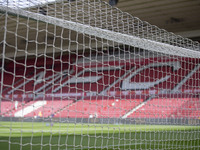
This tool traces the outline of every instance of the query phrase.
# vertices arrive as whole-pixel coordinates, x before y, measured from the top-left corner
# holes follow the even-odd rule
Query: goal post
[[[191,40],[166,31],[130,15],[100,0],[44,0],[40,2],[36,1],[6,1],[0,2],[0,49],[1,53],[0,58],[1,69],[0,84],[0,147],[7,149],[115,149],[196,149],[200,148],[199,138],[200,112],[200,44]]]

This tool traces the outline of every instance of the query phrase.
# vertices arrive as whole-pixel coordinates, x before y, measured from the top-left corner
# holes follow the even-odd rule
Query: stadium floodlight
[[[0,51],[1,66],[0,87],[0,147],[4,149],[112,149],[200,149],[199,125],[200,101],[199,96],[200,88],[200,44],[189,39],[168,32],[121,11],[117,8],[99,0],[74,0],[11,1],[0,2]]]

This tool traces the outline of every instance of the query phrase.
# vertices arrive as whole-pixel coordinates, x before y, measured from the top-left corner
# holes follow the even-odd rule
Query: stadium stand
[[[116,118],[120,117],[126,113],[127,111],[136,106],[142,102],[142,99],[125,99],[127,100],[121,99],[122,100],[114,99],[103,99],[101,100],[81,100],[75,103],[74,103],[68,107],[66,109],[55,115],[55,117],[67,117],[74,118],[72,117],[83,118],[106,118],[112,118],[116,117]]]
[[[200,106],[200,102],[198,98],[191,98],[183,104],[172,114],[174,116],[172,117],[179,118],[189,118],[196,119],[194,118],[198,119],[200,116],[200,109],[199,111]]]
[[[10,116],[11,115],[12,116],[10,112],[11,110],[15,109],[15,107],[13,103],[14,102],[8,101],[2,101],[1,104],[1,115],[4,116]]]
[[[45,117],[54,116],[55,113],[61,109],[62,109],[74,101],[70,100],[62,100],[64,101],[57,100],[49,101],[51,100],[47,101],[46,101],[45,105],[41,105],[41,107],[40,107],[34,111],[31,112],[24,116],[27,117],[35,117],[40,115],[37,115],[41,112],[42,117]]]
[[[40,58],[36,61],[37,69],[32,66],[36,59],[29,59],[25,62],[22,60],[18,61],[15,66],[11,63],[7,64],[5,73],[3,74],[7,76],[7,80],[4,80],[3,97],[5,99],[2,103],[2,110],[1,114],[5,116],[14,116],[18,112],[8,105],[14,100],[18,100],[19,102],[18,109],[30,108],[35,102],[45,99],[46,103],[42,103],[42,106],[29,112],[24,115],[26,117],[35,117],[41,110],[43,113],[43,117],[48,117],[53,114],[57,117],[87,117],[96,116],[104,118],[107,117],[121,117],[129,111],[145,101],[149,96],[156,94],[163,94],[171,92],[170,96],[174,95],[171,93],[177,94],[177,91],[181,90],[187,94],[198,92],[200,87],[199,82],[195,82],[193,78],[199,76],[200,68],[199,61],[195,60],[190,60],[184,59],[178,60],[154,58],[148,58],[137,60],[138,58],[126,60],[126,55],[123,58],[115,56],[115,60],[110,56],[100,57],[96,59],[92,59],[87,57],[83,57],[79,58],[75,56],[67,56],[60,58],[53,60],[51,58],[44,60],[44,57]],[[194,100],[177,96],[177,98],[170,97],[166,94],[166,99],[151,99],[143,106],[131,113],[128,117],[138,118],[139,117],[158,118],[177,117],[177,118],[190,116],[195,118],[199,117],[199,111],[195,109],[191,113],[189,108],[198,108],[199,104],[198,99]],[[106,95],[109,97],[107,98],[96,98],[102,95]],[[14,94],[15,99],[9,99],[11,94]],[[92,63],[91,60],[98,60],[99,63]],[[27,69],[23,68],[23,63],[27,64]],[[73,65],[74,60],[79,64],[77,66]],[[21,107],[22,99],[24,103],[23,108]],[[59,103],[62,99],[62,108]],[[113,95],[116,99],[111,99]],[[179,109],[184,106],[184,110]],[[166,89],[161,91],[160,89]],[[89,95],[90,99],[87,98]]]
[[[177,109],[177,108],[181,108],[183,104],[190,100],[186,98],[166,98],[164,99],[153,99],[149,101],[142,107],[136,111],[134,112],[130,115],[127,117],[138,118],[163,118],[174,117],[173,114]]]

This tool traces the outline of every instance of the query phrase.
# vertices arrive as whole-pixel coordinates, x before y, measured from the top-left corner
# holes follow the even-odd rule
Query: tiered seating
[[[34,76],[33,72],[27,72],[28,76],[27,74],[26,78],[23,78],[24,75],[19,75],[22,76],[18,78],[20,79],[15,78],[15,82],[14,87],[18,87],[17,88],[16,90],[10,89],[8,90],[8,94],[12,94],[11,93],[15,94],[19,94],[32,93],[33,90],[34,92]]]
[[[143,106],[128,116],[128,117],[137,118],[163,118],[174,117],[173,114],[173,113],[185,103],[190,99],[186,98],[175,98],[177,99],[169,98],[164,98],[162,99],[153,99],[149,101]]]
[[[6,116],[12,116],[13,117],[15,113],[30,105],[34,103],[34,101],[26,102],[20,102],[19,100],[17,109],[15,109],[15,105],[14,101],[12,105],[13,107],[13,108],[9,110],[7,114],[3,115]]]
[[[168,75],[173,74],[172,69],[171,71],[171,67],[152,67],[147,69],[146,69],[142,71],[135,76],[131,78],[131,82],[135,82],[136,83],[141,82],[145,83],[146,81],[146,83],[150,82],[154,82]],[[169,85],[165,87],[168,88],[166,87],[170,88],[172,87],[168,84],[170,83],[166,83]],[[162,87],[163,89],[163,85],[162,83]],[[155,85],[153,88],[155,89]]]
[[[7,112],[8,112],[12,109],[14,109],[14,103],[10,101],[2,101],[1,104],[1,115],[7,114]]]
[[[11,88],[13,84],[13,82],[14,74],[9,72],[10,73],[5,72],[3,75],[4,78],[3,83],[3,94],[6,94],[10,89],[11,91]]]
[[[193,110],[191,114],[188,115],[188,118],[200,119],[200,110],[199,109],[197,110]]]
[[[65,107],[74,101],[70,100],[54,100],[52,101],[47,101],[46,105],[45,105],[30,113],[24,116],[27,117],[31,117],[40,116],[37,114],[41,113],[42,117],[48,117],[55,114],[57,111]]]
[[[143,100],[141,99],[125,99],[127,100],[121,99],[123,100],[115,99],[111,99],[107,100],[106,99],[102,100],[82,100],[75,103],[74,103],[66,109],[57,114],[56,113],[56,117],[68,117],[85,118],[94,117],[105,118],[120,117],[122,116],[128,111],[134,107],[140,104]]]
[[[197,120],[200,116],[200,99],[198,98],[191,98],[186,102],[179,108],[177,108],[177,109],[173,114],[174,117],[177,118],[197,118]]]
[[[10,93],[17,94],[28,94],[33,93],[33,91],[39,92],[39,88],[48,83],[51,83],[51,80],[54,79],[56,74],[60,74],[61,70],[68,69],[70,60],[66,66],[66,62],[62,62],[65,60],[56,61],[57,59],[54,60],[49,58],[43,59],[45,58],[39,58],[37,59],[33,59],[21,60],[15,63],[11,62],[7,65],[6,70],[4,74],[4,87],[3,94],[12,94]],[[46,86],[43,90],[46,92]],[[37,69],[33,66],[37,65]],[[53,84],[48,85],[52,87]],[[54,66],[51,65],[54,64]]]
[[[45,93],[60,93],[62,90],[62,93],[71,93],[90,92],[94,92],[99,93],[103,91],[111,85],[113,86],[108,91],[117,91],[126,90],[122,85],[127,78],[131,77],[129,81],[131,83],[146,83],[146,85],[151,83],[156,82],[163,78],[169,77],[157,83],[152,86],[149,86],[148,90],[168,89],[172,89],[177,84],[194,68],[196,64],[185,61],[179,60],[164,60],[165,64],[157,58],[146,59],[142,61],[132,60],[129,62],[124,62],[119,64],[118,60],[111,60],[108,62],[103,63],[105,64],[100,63],[96,65],[89,63],[84,64],[84,60],[79,62],[81,63],[70,68],[70,63],[66,64],[67,60],[63,61],[59,59],[54,60],[50,59],[44,60],[44,58],[39,58],[36,60],[34,59],[26,60],[26,64],[27,68],[23,65],[23,62],[21,62],[16,65],[16,69],[8,69],[7,73],[5,73],[6,77],[4,84],[8,86],[8,88],[4,90],[4,94],[8,93],[9,95],[12,91],[11,84],[16,88],[13,93],[18,94],[30,93],[33,91],[39,92],[45,91]],[[193,84],[198,88],[198,83],[194,81],[189,80],[186,84],[194,87]],[[136,86],[135,88],[129,88],[128,90],[147,90],[144,88]],[[199,70],[192,76],[194,77],[199,76]],[[62,73],[67,70],[61,77],[59,74],[62,70]],[[44,79],[38,79],[41,75]],[[36,63],[37,69],[33,67]],[[9,67],[14,67],[15,65],[13,64]],[[131,72],[129,71],[133,68],[135,69]],[[134,72],[138,72],[137,73],[133,75]],[[127,75],[123,77],[124,73]],[[54,64],[52,69],[52,63]],[[38,80],[42,80],[39,83]]]
[[[154,89],[172,89],[189,73],[190,73],[195,66],[195,64],[185,61],[181,60],[183,61],[179,61],[180,63],[180,68],[177,70],[172,69],[174,68],[170,68],[170,70],[166,70],[167,74],[170,75],[170,78],[164,82],[161,83],[155,86]],[[161,75],[164,73],[160,71],[159,74]],[[167,73],[170,72],[170,74]]]
[[[127,61],[116,57],[112,60],[110,56],[100,57],[94,61],[91,57],[87,58],[85,55],[84,58],[66,56],[66,57],[53,59],[52,57],[30,59],[12,62],[7,65],[3,75],[4,76],[2,96],[6,99],[5,96],[13,96],[9,99],[15,100],[22,99],[22,94],[35,94],[27,100],[23,99],[25,103],[30,100],[34,100],[33,102],[27,103],[24,107],[30,105],[43,96],[42,98],[48,102],[44,106],[24,116],[28,117],[32,117],[39,112],[42,111],[45,118],[52,114],[63,117],[91,117],[96,115],[99,117],[120,117],[141,103],[145,99],[149,97],[150,94],[144,90],[150,90],[161,91],[164,89],[171,90],[184,79],[185,76],[192,71],[197,64],[191,60],[170,60],[162,58],[131,59]],[[185,117],[189,116],[194,117],[198,116],[199,110],[193,108],[199,108],[199,102],[195,101],[189,103],[189,99],[179,97],[175,99],[168,98],[154,99],[147,102],[145,105],[129,116],[130,117],[164,118],[171,117]],[[200,86],[199,78],[200,74],[200,69],[198,69],[178,90],[194,88],[198,90]],[[112,99],[106,99],[98,100],[95,98],[88,100],[84,97],[94,95],[102,95],[102,94],[115,97]],[[2,108],[3,112],[7,112],[9,108],[9,115],[13,116],[16,111],[12,111],[5,103],[5,108]],[[74,100],[82,100],[72,104],[72,101],[67,101],[73,97]],[[154,82],[157,83],[147,88],[143,87],[143,85],[150,85]],[[72,57],[74,60],[78,58],[75,66],[72,62]],[[128,89],[124,88],[127,84],[131,85]],[[71,104],[68,109],[58,110],[66,107]],[[121,100],[116,101],[116,97],[120,97]],[[186,108],[180,111],[181,106]],[[159,81],[162,77],[164,81]],[[107,93],[112,92],[111,96]],[[139,91],[139,95],[135,93]],[[21,95],[17,99],[17,95]],[[126,84],[122,84],[126,81],[127,78]],[[53,101],[47,101],[49,99]]]
[[[61,90],[64,92],[74,93],[87,92],[95,92],[99,93],[115,82],[117,80],[125,73],[125,70],[121,69],[113,70],[106,69],[108,70],[98,70],[98,68],[92,69],[79,69],[67,78],[62,81],[61,84],[63,83],[64,86],[60,89],[58,89],[56,88],[60,86],[59,85],[55,86],[55,92],[60,92]],[[76,82],[76,84],[74,80],[78,81]],[[84,80],[88,80],[87,82]],[[76,76],[78,77],[75,77]]]
[[[1,104],[1,115],[4,116],[13,116],[13,113],[21,108],[22,104],[22,102],[18,101],[2,101]],[[17,104],[18,105],[15,104],[16,102]]]
[[[120,82],[110,89],[111,90],[119,90],[119,92],[121,88],[120,88],[123,83],[127,79],[129,79],[129,84],[133,84],[132,87],[127,89],[131,90],[147,90],[145,89],[152,90],[166,89],[170,90],[174,88],[188,73],[192,71],[192,70],[195,66],[195,64],[190,63],[190,62],[170,60],[165,63],[161,61],[155,62],[155,64],[154,64],[147,60],[148,63],[139,65],[137,64],[134,65],[135,69],[126,76],[127,77],[122,78]],[[148,84],[150,88],[145,88]],[[149,66],[147,67],[145,69],[145,66]],[[192,85],[194,83],[191,83],[191,87]],[[151,83],[152,84],[154,85],[152,87]],[[157,81],[161,80],[160,81],[160,82]],[[146,85],[144,86],[141,85]],[[123,90],[123,85],[122,88]]]
[[[187,82],[183,84],[181,88],[184,89],[191,89],[191,90],[195,89],[199,89],[200,85],[200,69],[199,69],[186,81]]]

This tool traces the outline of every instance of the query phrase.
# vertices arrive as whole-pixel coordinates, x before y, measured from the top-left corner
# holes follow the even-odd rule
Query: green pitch
[[[52,150],[79,150],[96,149],[94,150],[103,149],[146,149],[177,149],[175,150],[194,149],[192,150],[200,149],[200,127],[196,126],[176,126],[154,125],[119,125],[97,124],[78,124],[60,123],[56,123],[52,126],[47,123],[43,123],[11,122],[0,122],[0,149],[3,150],[11,149],[12,150]]]

